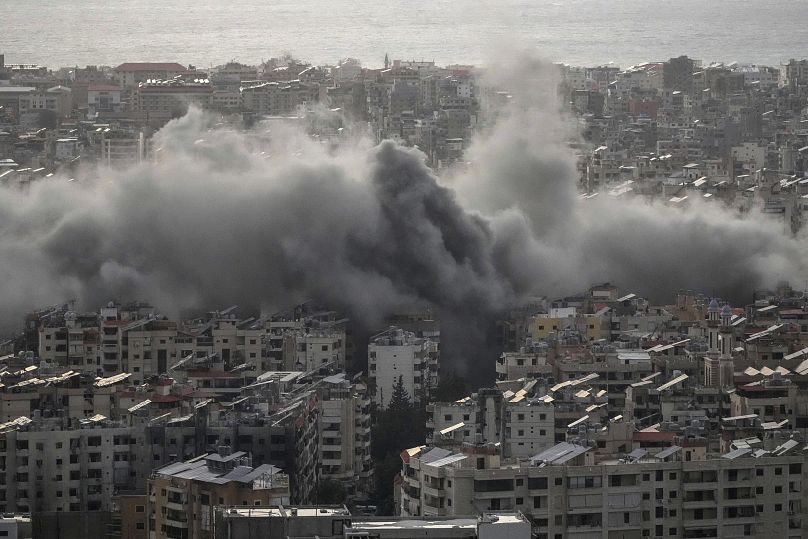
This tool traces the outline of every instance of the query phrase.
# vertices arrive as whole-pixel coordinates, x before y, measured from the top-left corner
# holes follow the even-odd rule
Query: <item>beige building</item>
[[[215,506],[229,506],[250,507],[289,504],[289,478],[277,468],[267,464],[253,468],[249,456],[243,452],[230,453],[229,448],[221,447],[219,453],[207,454],[187,461],[169,465],[155,471],[148,488],[148,504],[149,528],[155,538],[188,539],[205,539],[213,537],[213,515]]]
[[[563,442],[523,462],[502,462],[497,446],[465,446],[462,452],[451,452],[437,448],[415,448],[402,453],[401,515],[430,515],[443,516],[481,513],[487,511],[521,511],[533,521],[535,537],[573,539],[699,537],[805,537],[803,522],[804,493],[801,487],[805,474],[804,457],[796,443],[786,442],[762,454],[744,448],[701,461],[681,461],[681,448],[674,446],[651,454],[643,449],[613,460],[596,460],[591,448]]]
[[[172,79],[151,79],[138,84],[134,96],[134,111],[142,116],[147,122],[157,124],[164,123],[173,118],[183,116],[190,106],[194,105],[205,108],[211,104],[213,92],[213,88],[207,79],[199,79],[185,80],[178,78]]]
[[[113,78],[118,86],[132,88],[136,87],[139,83],[154,79],[163,80],[187,73],[188,69],[181,64],[175,63],[130,62],[115,67],[113,71]]]
[[[370,400],[367,390],[363,384],[353,383],[342,373],[323,378],[321,386],[321,412],[318,418],[319,426],[319,447],[322,479],[332,479],[343,483],[348,496],[370,492],[373,487],[373,468],[370,449]]]
[[[241,89],[241,100],[244,110],[260,115],[277,116],[296,115],[299,107],[308,108],[319,102],[321,90],[319,85],[305,83],[297,80],[282,82],[268,82],[250,85],[246,82]]]

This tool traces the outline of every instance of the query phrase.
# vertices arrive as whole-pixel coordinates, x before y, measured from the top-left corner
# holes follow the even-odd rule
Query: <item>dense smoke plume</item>
[[[558,295],[578,291],[597,281],[610,280],[640,293],[666,296],[678,288],[695,288],[741,301],[754,287],[784,279],[801,280],[807,265],[804,239],[784,236],[782,226],[757,215],[746,220],[714,206],[691,205],[686,211],[640,202],[614,201],[603,195],[583,202],[577,197],[575,159],[565,142],[575,136],[574,122],[563,114],[555,97],[556,69],[543,62],[521,56],[510,66],[494,65],[486,76],[511,92],[511,100],[470,149],[468,167],[441,181],[425,166],[421,152],[385,142],[375,147],[362,140],[330,152],[299,134],[273,134],[269,148],[259,145],[256,134],[210,128],[210,118],[196,110],[166,126],[156,137],[159,161],[120,171],[99,169],[76,182],[57,177],[32,184],[27,191],[0,187],[0,273],[3,277],[2,318],[5,326],[31,308],[77,297],[81,308],[92,309],[112,298],[148,300],[168,314],[239,304],[279,309],[306,299],[317,299],[344,310],[370,328],[399,308],[430,303],[447,321],[447,338],[456,344],[480,342],[467,339],[500,311],[533,294]]]

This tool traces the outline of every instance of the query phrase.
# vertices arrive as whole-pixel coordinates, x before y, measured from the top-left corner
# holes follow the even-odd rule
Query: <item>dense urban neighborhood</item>
[[[808,537],[808,460],[808,300],[805,282],[752,283],[733,297],[720,297],[713,288],[646,290],[648,283],[616,282],[607,274],[587,288],[519,298],[481,327],[470,323],[462,329],[475,351],[457,345],[459,314],[427,304],[385,313],[380,321],[319,297],[278,307],[213,305],[192,314],[142,297],[109,297],[96,304],[59,296],[29,312],[2,313],[15,321],[0,342],[0,536],[153,539],[297,538],[576,539]],[[214,129],[236,129],[255,141],[287,136],[290,129],[332,152],[359,139],[414,148],[437,178],[476,167],[469,149],[527,91],[491,68],[383,58],[384,68],[367,68],[356,58],[321,67],[287,56],[253,66],[232,62],[209,68],[176,63],[130,62],[116,66],[52,67],[5,63],[0,54],[0,189],[20,193],[159,162],[166,153],[160,129],[192,110],[203,110]],[[800,238],[808,215],[808,59],[773,66],[709,63],[682,56],[628,67],[551,65],[540,78],[563,107],[564,145],[576,162],[577,204],[646,202],[687,211],[721,210],[755,226],[774,225],[784,238]],[[728,239],[718,237],[714,248],[722,253]]]

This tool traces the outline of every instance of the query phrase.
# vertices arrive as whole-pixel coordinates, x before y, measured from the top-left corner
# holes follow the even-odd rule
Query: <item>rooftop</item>
[[[154,71],[178,71],[182,72],[187,71],[187,68],[181,64],[173,62],[165,63],[143,62],[131,62],[127,63],[123,63],[113,69],[116,71],[121,72]]]

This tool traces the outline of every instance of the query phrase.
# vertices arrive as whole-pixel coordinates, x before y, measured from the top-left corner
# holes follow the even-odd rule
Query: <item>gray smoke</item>
[[[82,308],[93,309],[112,298],[148,300],[171,316],[190,309],[207,309],[235,303],[279,309],[306,299],[317,299],[343,309],[368,326],[379,324],[385,315],[410,305],[432,304],[448,321],[448,340],[472,345],[460,349],[471,358],[478,342],[462,332],[484,333],[490,318],[529,295],[574,293],[597,281],[610,280],[640,293],[664,297],[683,286],[738,299],[757,286],[802,277],[806,269],[805,240],[783,235],[781,225],[759,217],[743,219],[715,206],[693,205],[686,211],[641,202],[611,201],[602,196],[584,202],[577,198],[575,160],[565,141],[575,136],[574,122],[562,114],[554,94],[556,70],[545,63],[521,57],[512,66],[498,65],[487,72],[492,80],[508,83],[513,99],[470,149],[468,169],[441,181],[425,166],[421,152],[385,142],[375,147],[362,140],[330,152],[296,132],[274,132],[267,147],[261,133],[212,129],[206,116],[197,109],[167,125],[156,137],[159,160],[119,172],[101,169],[74,183],[59,177],[33,184],[26,193],[13,188],[0,188],[0,274],[3,278],[2,317],[6,325],[31,308],[77,297]]]

